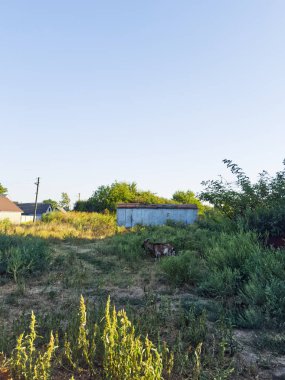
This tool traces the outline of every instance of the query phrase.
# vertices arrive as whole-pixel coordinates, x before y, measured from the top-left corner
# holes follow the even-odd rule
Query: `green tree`
[[[195,195],[191,190],[187,190],[189,191],[177,191],[173,194],[172,199],[174,201],[181,204],[193,204],[197,205],[199,212],[199,214],[203,214],[209,207],[203,204]]]
[[[83,200],[80,200],[76,201],[76,202],[74,206],[74,210],[77,211],[82,212],[91,211],[93,210],[88,209],[87,205],[88,201]]]
[[[71,201],[67,193],[63,192],[61,195],[61,199],[59,203],[59,206],[63,208],[64,210],[69,211],[70,209],[70,203]]]
[[[58,202],[54,200],[50,199],[46,199],[48,200],[43,200],[43,203],[48,204],[50,204],[53,210],[56,210],[59,206]]]
[[[92,197],[88,199],[87,204],[87,210],[90,211],[103,212],[101,211],[108,210],[114,212],[116,209],[116,205],[121,202],[134,202],[135,198],[135,195],[137,191],[135,183],[118,182],[114,182],[113,184],[105,186],[103,185],[98,187],[98,189],[93,193]]]
[[[148,203],[146,204],[155,203],[175,203],[175,202],[158,196],[150,191],[141,191],[137,189],[136,183],[118,182],[116,181],[110,185],[104,186],[100,186],[87,201],[78,201],[75,205],[75,211],[89,211],[102,212],[105,210],[109,210],[110,212],[114,212],[118,203]]]
[[[231,183],[226,181],[222,178],[202,182],[205,188],[200,194],[200,199],[207,201],[212,204],[215,208],[220,210],[224,214],[231,218],[242,217],[246,215],[250,211],[254,211],[262,209],[271,209],[276,207],[285,206],[285,159],[283,162],[284,168],[272,177],[265,171],[261,172],[256,183],[252,183],[249,178],[239,166],[230,160],[226,159],[223,161],[230,170],[232,174],[236,177],[235,181]]]
[[[176,203],[171,200],[158,196],[155,194],[149,191],[141,191],[137,193],[136,198],[136,202],[140,203],[151,204],[163,204]]]
[[[2,185],[0,182],[0,195],[2,195],[6,194],[8,190],[6,190],[8,189],[3,186]]]

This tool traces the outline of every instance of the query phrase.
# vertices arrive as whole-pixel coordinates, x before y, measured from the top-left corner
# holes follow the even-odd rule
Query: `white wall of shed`
[[[143,225],[161,225],[166,224],[167,221],[170,220],[177,222],[181,222],[186,224],[190,224],[194,223],[197,219],[198,215],[198,209],[175,209],[159,208],[155,209],[133,208],[117,208],[117,223],[119,226],[132,227],[138,224]]]
[[[21,223],[25,223],[33,221],[33,216],[31,215],[22,215],[21,219]]]
[[[21,223],[23,223],[32,222],[33,220],[33,215],[22,215],[21,219]],[[42,215],[45,215],[43,214],[37,214],[36,217],[36,221],[38,221],[42,219]]]

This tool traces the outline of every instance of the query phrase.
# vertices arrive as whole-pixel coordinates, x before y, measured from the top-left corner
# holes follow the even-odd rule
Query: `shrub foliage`
[[[249,178],[241,168],[230,160],[226,159],[223,161],[235,177],[235,181],[230,183],[222,179],[205,181],[203,183],[205,188],[200,194],[201,199],[209,202],[224,215],[236,221],[242,219],[242,223],[250,230],[254,230],[259,233],[264,235],[268,234],[271,236],[284,236],[285,218],[285,159],[283,162],[284,168],[276,173],[275,176],[271,176],[265,171],[261,172],[256,183],[252,183]]]

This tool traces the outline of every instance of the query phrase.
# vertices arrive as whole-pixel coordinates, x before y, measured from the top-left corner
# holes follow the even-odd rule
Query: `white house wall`
[[[32,222],[33,220],[33,216],[31,215],[22,215],[21,219],[21,223],[23,223]]]
[[[21,213],[19,212],[15,212],[1,211],[0,214],[0,220],[8,219],[11,223],[16,224],[20,224],[21,222]]]
[[[22,215],[21,219],[21,223],[23,223],[32,222],[34,217],[33,215]],[[41,214],[37,214],[36,217],[36,221],[40,220],[42,219],[42,215]]]

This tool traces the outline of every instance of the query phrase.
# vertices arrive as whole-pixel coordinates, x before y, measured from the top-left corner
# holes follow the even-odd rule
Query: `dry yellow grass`
[[[78,212],[73,211],[68,213],[54,212],[45,216],[42,221],[38,221],[35,223],[28,223],[14,226],[7,221],[0,222],[0,233],[2,232],[6,234],[15,234],[24,236],[31,235],[46,239],[50,238],[59,239],[77,238],[82,239],[101,239],[113,235],[123,229],[117,227],[115,216],[110,214],[108,215],[96,213]]]

